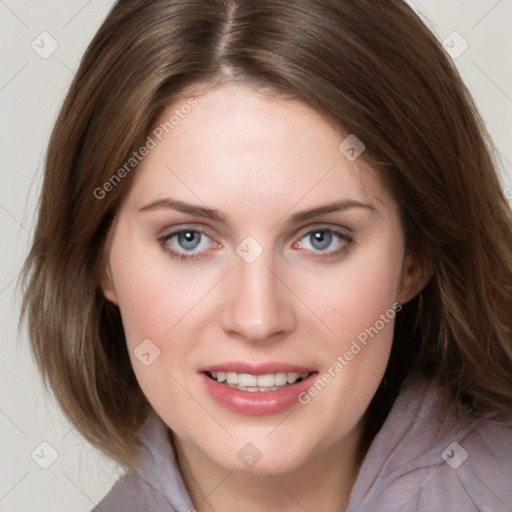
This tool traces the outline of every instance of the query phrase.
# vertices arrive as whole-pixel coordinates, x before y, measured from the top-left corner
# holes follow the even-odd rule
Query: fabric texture
[[[453,412],[442,411],[442,394],[436,386],[419,380],[407,379],[384,424],[372,443],[360,469],[346,512],[512,512],[512,423],[500,421],[490,416],[478,419],[459,417]],[[138,468],[122,477],[102,501],[92,512],[194,512],[195,509],[181,476],[168,435],[168,428],[153,410],[144,424],[144,443]]]

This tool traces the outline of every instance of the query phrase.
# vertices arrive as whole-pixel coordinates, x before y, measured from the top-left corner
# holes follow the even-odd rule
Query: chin
[[[301,442],[297,435],[294,440],[289,434],[287,440],[277,434],[273,440],[272,437],[275,433],[269,436],[267,431],[259,436],[237,436],[228,445],[221,443],[215,447],[209,446],[205,451],[206,455],[217,465],[228,471],[241,474],[247,474],[260,475],[269,473],[274,474],[281,474],[291,472],[298,469],[307,462],[308,456],[313,447]]]

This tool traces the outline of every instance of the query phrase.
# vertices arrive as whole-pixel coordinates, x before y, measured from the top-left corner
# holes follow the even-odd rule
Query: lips
[[[242,374],[259,375],[281,373],[313,373],[316,369],[303,366],[286,363],[272,362],[260,363],[235,361],[212,365],[199,369],[199,372],[217,372],[221,371]]]
[[[298,395],[309,388],[318,372],[311,368],[284,363],[262,363],[230,362],[202,368],[199,375],[207,391],[212,398],[221,405],[234,412],[250,415],[262,415],[278,413],[291,407],[298,402]]]

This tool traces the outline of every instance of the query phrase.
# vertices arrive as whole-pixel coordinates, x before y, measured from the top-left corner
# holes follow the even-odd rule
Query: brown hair
[[[49,142],[43,188],[33,245],[23,270],[23,317],[28,319],[29,338],[38,366],[65,413],[87,439],[125,466],[134,466],[139,443],[137,432],[149,409],[130,366],[119,309],[104,298],[99,283],[110,225],[136,171],[129,173],[99,200],[95,194],[145,141],[153,119],[186,86],[217,81],[237,81],[268,88],[303,100],[345,132],[356,134],[366,145],[364,156],[379,173],[401,208],[408,250],[426,265],[432,265],[432,277],[419,298],[412,300],[397,317],[394,346],[382,388],[393,397],[418,352],[418,369],[449,391],[454,400],[470,402],[473,412],[494,411],[512,413],[512,216],[500,186],[488,148],[489,140],[471,97],[439,43],[410,8],[402,0],[118,0],[86,51],[64,103]]]

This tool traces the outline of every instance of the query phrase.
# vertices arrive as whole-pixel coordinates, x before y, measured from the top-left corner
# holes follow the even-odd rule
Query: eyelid
[[[200,225],[195,225],[192,223],[190,224],[179,224],[171,226],[168,226],[161,230],[162,235],[157,237],[160,239],[168,239],[177,234],[184,231],[188,231],[197,232],[205,235],[212,239],[215,237],[211,234],[211,230],[204,226]]]
[[[353,232],[350,228],[343,226],[335,225],[327,223],[320,223],[316,224],[313,224],[306,227],[299,229],[293,237],[296,240],[302,238],[307,235],[317,231],[328,231],[333,233],[348,237],[353,237]]]
[[[291,246],[294,250],[299,250],[303,252],[307,258],[326,263],[330,262],[337,261],[343,256],[351,252],[356,241],[353,233],[351,229],[337,225],[335,226],[331,225],[319,224],[320,225],[310,226],[302,229],[301,234],[294,237]],[[305,249],[304,247],[296,248],[294,246],[307,236],[319,231],[328,231],[338,238],[341,246],[335,249],[327,251],[317,251],[309,249]],[[343,232],[345,230],[348,232]]]
[[[202,259],[209,256],[210,249],[199,252],[189,252],[178,250],[172,247],[169,241],[180,233],[189,231],[201,234],[209,238],[213,246],[213,251],[223,246],[218,242],[215,239],[204,226],[195,226],[188,224],[174,225],[171,231],[166,231],[166,234],[157,237],[158,242],[166,253],[172,258],[176,260],[187,261],[191,262]],[[170,229],[169,225],[166,229]]]
[[[350,251],[352,246],[355,242],[353,231],[345,226],[336,225],[325,223],[318,223],[304,227],[297,231],[293,238],[292,247],[306,236],[319,231],[328,231],[338,238],[343,247],[328,251],[315,251],[308,249],[304,249],[310,258],[327,261]],[[222,244],[217,241],[215,236],[212,236],[211,229],[203,225],[183,224],[166,227],[165,234],[156,238],[162,247],[172,258],[185,261],[190,261],[199,260],[210,256],[211,249],[195,253],[177,250],[173,248],[168,244],[169,240],[180,233],[188,231],[199,233],[209,238],[213,246],[213,250],[222,248]]]

